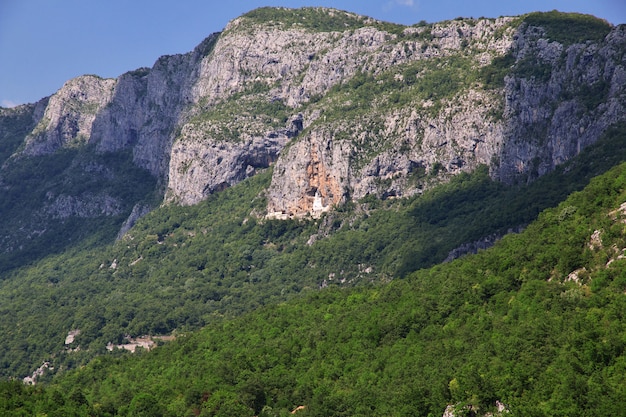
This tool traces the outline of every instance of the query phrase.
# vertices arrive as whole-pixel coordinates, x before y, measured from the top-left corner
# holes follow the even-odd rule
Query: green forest
[[[626,159],[626,136],[620,127],[608,132],[605,138],[565,165],[529,185],[508,187],[490,179],[486,168],[457,176],[453,180],[418,197],[382,201],[371,197],[342,207],[318,220],[262,220],[251,214],[265,206],[263,190],[270,182],[270,170],[212,196],[206,202],[187,207],[168,205],[160,207],[141,219],[129,233],[113,245],[89,240],[59,254],[52,254],[32,265],[10,271],[0,283],[0,312],[4,318],[0,326],[5,341],[0,347],[0,374],[4,377],[29,374],[44,361],[50,361],[58,370],[76,367],[105,352],[106,344],[121,344],[127,335],[159,335],[196,330],[210,323],[233,317],[266,305],[304,296],[323,287],[378,285],[444,261],[452,249],[485,236],[505,234],[510,228],[529,224],[543,209],[556,205],[572,192],[582,188],[595,176]],[[75,328],[81,331],[72,344],[64,346],[64,335]]]
[[[556,206],[546,210],[520,234],[506,236],[491,249],[445,264],[419,270],[385,284],[369,283],[352,288],[331,287],[302,293],[297,299],[260,307],[256,311],[208,324],[202,331],[180,334],[176,341],[137,355],[104,355],[92,360],[85,367],[64,373],[43,385],[30,387],[14,381],[1,383],[0,409],[4,415],[179,416],[264,416],[287,415],[301,405],[299,415],[441,415],[448,404],[454,404],[460,415],[496,410],[496,404],[504,404],[511,416],[560,416],[623,415],[626,332],[624,317],[626,310],[626,263],[622,256],[626,243],[623,204],[626,198],[626,164],[620,164]]]
[[[300,415],[441,415],[449,403],[462,415],[496,410],[496,404],[504,404],[512,415],[622,415],[625,333],[624,324],[626,277],[622,248],[626,248],[622,204],[626,197],[626,163],[590,180],[602,161],[611,166],[618,149],[625,149],[623,132],[615,131],[593,148],[554,173],[512,193],[511,189],[490,181],[484,172],[461,178],[418,199],[391,203],[366,201],[317,221],[258,221],[248,217],[268,176],[260,175],[192,207],[164,207],[149,214],[117,245],[76,255],[55,255],[30,270],[24,288],[45,292],[40,301],[52,296],[59,308],[45,310],[48,319],[41,318],[41,338],[2,343],[8,363],[20,363],[10,355],[37,352],[40,345],[59,352],[57,356],[45,359],[62,372],[46,374],[35,388],[15,381],[1,383],[0,409],[3,415],[189,416],[286,415],[301,405]],[[541,212],[520,234],[507,235],[491,249],[447,263],[426,268],[448,253],[434,244],[429,250],[424,243],[450,231],[482,211],[486,219],[474,224],[476,237],[498,229],[498,222],[485,221],[497,212],[521,222],[534,217],[543,207],[562,199],[563,194],[571,194],[564,202]],[[162,334],[176,329],[177,338],[150,351],[132,355],[119,353],[102,355],[106,341],[120,341],[124,334]],[[44,341],[57,323],[82,330],[75,343],[83,348],[77,352],[63,350],[62,341]],[[341,271],[355,284],[346,288],[329,280],[329,271]],[[302,244],[306,237],[332,227],[336,232],[310,245]],[[432,255],[410,265],[397,252],[415,255],[427,250]],[[389,205],[366,218],[360,213],[371,204]],[[20,286],[7,279],[5,285],[15,285],[10,302],[20,303]],[[367,262],[375,266],[371,277],[353,266]],[[88,298],[91,308],[70,304]],[[3,299],[2,308],[19,308]],[[205,227],[212,239],[200,240]],[[576,181],[585,189],[571,193]],[[144,258],[133,266],[127,261]],[[114,257],[119,267],[110,269]],[[320,289],[324,277],[329,285]],[[220,242],[211,250],[210,241]]]

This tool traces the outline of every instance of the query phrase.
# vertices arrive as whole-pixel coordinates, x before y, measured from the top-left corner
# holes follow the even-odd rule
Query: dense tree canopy
[[[140,355],[99,356],[82,369],[62,374],[43,387],[28,387],[16,382],[1,383],[0,409],[11,415],[32,415],[46,411],[50,415],[154,415],[175,416],[198,415],[285,415],[301,405],[300,415],[441,415],[448,404],[452,404],[462,413],[469,410],[494,411],[500,402],[514,415],[553,415],[576,416],[625,414],[621,402],[626,392],[623,377],[625,364],[626,263],[621,256],[626,244],[622,204],[626,199],[626,163],[593,180],[582,192],[576,192],[557,207],[544,211],[523,233],[505,237],[492,249],[445,264],[413,272],[402,280],[349,288],[333,286],[317,291],[310,291],[289,302],[267,305],[257,311],[210,324],[202,331],[180,335],[177,340]],[[294,225],[275,235],[282,236],[303,225]]]

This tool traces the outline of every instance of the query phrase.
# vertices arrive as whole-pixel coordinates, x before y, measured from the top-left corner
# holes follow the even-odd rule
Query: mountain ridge
[[[594,141],[623,115],[623,67],[613,61],[624,47],[624,30],[581,15],[553,14],[552,19],[584,24],[609,35],[605,40],[596,34],[598,44],[585,45],[567,39],[551,41],[540,25],[542,13],[516,18],[458,20],[412,27],[390,26],[369,18],[325,8],[283,9],[258,9],[231,21],[222,32],[210,36],[190,53],[160,57],[152,68],[132,71],[110,81],[88,76],[71,81],[53,96],[36,128],[26,137],[23,155],[47,154],[61,147],[93,142],[100,153],[132,147],[134,164],[149,170],[166,189],[166,201],[192,205],[216,190],[229,186],[277,161],[282,174],[287,173],[289,181],[274,180],[267,211],[301,216],[311,212],[312,198],[317,191],[330,206],[367,195],[411,195],[424,186],[414,174],[442,164],[444,169],[437,168],[440,179],[473,169],[479,164],[490,165],[493,176],[506,182],[519,181],[521,175],[532,178],[549,171]],[[278,154],[295,133],[292,120],[298,120],[307,133],[286,151],[295,153],[279,159]],[[359,89],[372,88],[371,81],[395,88],[394,92],[381,88],[377,98],[359,97]],[[327,123],[329,108],[368,126],[364,130],[347,120]],[[429,97],[419,91],[427,81],[437,83],[447,92]],[[510,72],[503,86],[481,77],[484,72]],[[333,186],[309,178],[322,166]],[[524,139],[532,136],[547,146],[545,151]],[[336,155],[333,162],[321,150],[329,146]],[[378,108],[368,115],[363,98]],[[594,57],[583,65],[576,65],[577,59]],[[227,169],[220,164],[225,158],[231,161]],[[219,120],[231,112],[233,120]],[[361,161],[351,162],[355,151]],[[568,115],[581,112],[575,121]],[[433,70],[419,63],[429,61]]]

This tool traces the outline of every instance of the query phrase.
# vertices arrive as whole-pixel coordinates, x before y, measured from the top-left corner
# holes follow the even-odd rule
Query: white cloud
[[[2,101],[1,99],[0,106],[3,107],[8,108],[12,108],[18,106],[19,104],[7,99],[3,99]]]
[[[387,12],[398,7],[407,7],[414,10],[418,8],[418,1],[420,0],[389,0],[385,2],[383,6],[383,10]]]

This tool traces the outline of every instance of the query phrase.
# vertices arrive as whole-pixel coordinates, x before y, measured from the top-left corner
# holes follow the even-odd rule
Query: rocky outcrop
[[[101,78],[89,75],[76,78],[66,82],[64,86],[47,101],[47,105],[41,118],[33,130],[25,139],[25,145],[22,153],[30,156],[47,154],[52,153],[62,147],[81,146],[88,142],[91,135],[92,126],[100,110],[108,104],[111,100],[116,80]]]
[[[348,195],[346,180],[349,174],[350,148],[343,147],[341,142],[333,142],[332,133],[324,130],[316,130],[292,145],[284,156],[280,158],[275,167],[272,184],[268,192],[268,212],[272,217],[282,218],[281,214],[296,215],[302,213],[312,213],[316,198],[321,208],[345,202]]]
[[[194,204],[217,191],[234,184],[275,163],[266,211],[282,218],[319,213],[335,205],[369,195],[388,198],[413,195],[460,172],[468,172],[483,164],[489,165],[492,176],[506,182],[527,181],[544,174],[596,141],[608,127],[624,119],[626,71],[622,58],[626,42],[625,27],[607,28],[608,36],[604,40],[563,43],[549,37],[546,28],[510,18],[458,20],[410,27],[392,27],[368,18],[327,9],[310,9],[312,15],[328,20],[339,15],[350,17],[351,25],[325,27],[286,19],[261,21],[248,14],[231,21],[222,33],[211,35],[191,53],[161,57],[152,67],[132,71],[110,81],[90,75],[71,80],[45,103],[45,109],[34,116],[37,122],[25,139],[19,155],[43,155],[64,147],[90,146],[102,153],[131,149],[134,163],[159,178],[167,202]],[[504,82],[491,85],[483,75],[490,68],[504,77]],[[50,204],[49,213],[55,213],[54,207],[73,205],[68,201]]]
[[[171,153],[168,192],[166,200],[180,204],[188,205],[197,203],[213,193],[235,184],[255,174],[257,170],[266,168],[275,162],[280,152],[289,140],[297,135],[302,129],[302,117],[298,115],[289,120],[285,128],[269,132],[262,136],[244,135],[235,142],[225,141],[218,137],[206,136],[201,132],[197,132],[191,124],[185,126],[181,135],[184,139],[177,141],[174,145]]]
[[[492,121],[488,115],[491,107],[477,104],[494,100],[489,93],[470,90],[458,97],[457,105],[452,105],[433,117],[428,117],[413,108],[402,108],[381,116],[377,112],[363,118],[350,121],[342,120],[331,128],[326,124],[319,124],[284,153],[276,164],[275,173],[268,194],[268,212],[300,216],[311,213],[313,198],[318,191],[326,205],[336,205],[351,199],[359,199],[371,194],[383,198],[409,196],[420,192],[428,183],[427,173],[432,173],[441,167],[441,175],[473,170],[480,164],[488,164],[501,145],[503,125]],[[380,127],[374,137],[369,129],[373,118]],[[370,149],[370,155],[363,151],[366,147]]]
[[[118,240],[122,238],[135,224],[138,220],[150,212],[151,208],[149,205],[145,204],[137,203],[133,208],[129,216],[123,223],[118,232],[117,239]]]
[[[90,75],[80,77],[70,80],[56,93],[45,101],[45,110],[37,118],[38,123],[26,137],[20,155],[33,156],[52,153],[63,147],[78,147],[88,144],[94,146],[97,152],[115,152],[129,147],[133,149],[135,164],[147,169],[156,176],[166,177],[172,143],[183,112],[192,103],[190,91],[198,75],[198,64],[211,49],[218,35],[216,34],[209,37],[192,52],[182,55],[162,56],[151,69],[143,68],[124,74],[117,79],[105,79]]]
[[[122,75],[118,80],[110,105],[100,113],[95,123],[91,140],[100,152],[113,151],[132,146],[134,159],[137,165],[147,169],[154,175],[166,180],[169,167],[169,161],[172,144],[176,136],[176,130],[185,116],[185,112],[193,103],[192,89],[199,76],[199,65],[210,52],[219,34],[213,34],[191,52],[183,55],[162,56],[151,69],[143,68]]]
[[[44,205],[44,212],[54,219],[64,219],[69,217],[90,218],[105,216],[111,216],[120,214],[121,210],[121,205],[118,200],[106,194],[99,194],[85,193],[79,196],[61,195],[56,196],[49,202]]]
[[[475,254],[482,250],[485,250],[491,247],[505,235],[501,233],[497,233],[495,234],[491,234],[473,242],[467,242],[450,251],[447,256],[443,261],[443,263],[447,263],[466,255],[471,254]],[[506,234],[517,233],[521,233],[525,227],[523,226],[516,226],[518,227],[511,228],[506,231]]]
[[[499,155],[499,164],[493,167],[494,177],[509,183],[521,180],[531,180],[551,171],[558,165],[568,160],[590,144],[595,143],[606,129],[625,118],[626,92],[626,68],[622,59],[626,43],[626,26],[614,27],[603,42],[586,42],[573,44],[567,47],[557,42],[546,39],[545,29],[524,25],[517,33],[511,52],[518,63],[518,69],[505,78],[505,104],[504,117],[506,121],[503,145]]]

